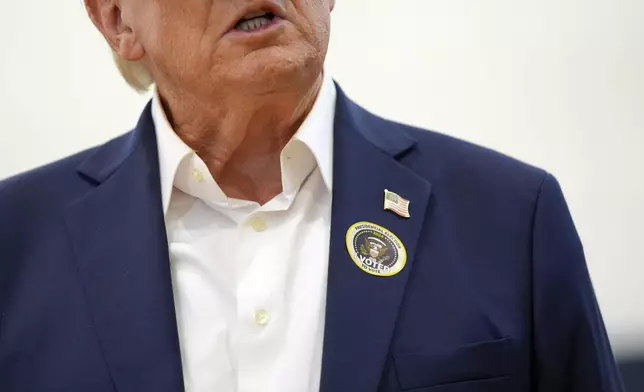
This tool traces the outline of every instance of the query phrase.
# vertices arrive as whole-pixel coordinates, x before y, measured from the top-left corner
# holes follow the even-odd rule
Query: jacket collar
[[[403,129],[400,124],[385,120],[367,111],[348,98],[342,89],[336,84],[338,95],[336,110],[336,126],[345,130],[359,133],[366,141],[371,143],[380,150],[393,158],[397,158],[412,148],[416,145],[416,140]],[[336,128],[336,135],[339,133]]]
[[[148,153],[158,154],[150,149],[152,148],[156,150],[156,146],[149,143],[155,143],[154,125],[151,114],[151,101],[145,107],[134,130],[110,141],[94,150],[94,152],[81,162],[77,169],[82,174],[96,182],[101,183],[106,180],[142,145],[148,146]]]

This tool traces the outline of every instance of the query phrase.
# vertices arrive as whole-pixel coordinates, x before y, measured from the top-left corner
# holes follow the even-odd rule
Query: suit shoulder
[[[22,209],[33,210],[41,210],[49,208],[60,207],[83,195],[91,184],[76,170],[81,163],[96,153],[103,147],[117,142],[124,136],[120,136],[102,145],[93,147],[55,161],[15,175],[0,181],[0,216],[6,211],[18,212]]]
[[[69,183],[74,181],[74,177],[78,176],[75,169],[85,157],[92,153],[93,149],[89,149],[45,165],[35,168],[0,181],[0,211],[7,208],[15,209],[24,206],[30,208],[37,205],[48,204],[52,201],[52,197],[65,191]]]
[[[414,160],[416,165],[432,171],[440,171],[453,178],[458,179],[466,178],[470,181],[489,184],[525,186],[537,190],[546,178],[547,171],[500,152],[432,130],[428,130],[385,120],[410,136],[417,141],[417,153]]]

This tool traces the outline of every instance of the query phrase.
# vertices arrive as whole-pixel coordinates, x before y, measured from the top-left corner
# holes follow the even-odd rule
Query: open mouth
[[[271,12],[267,11],[259,11],[254,13],[247,15],[243,18],[235,25],[234,30],[238,31],[247,32],[251,32],[258,31],[264,29],[268,27],[277,21],[278,17]]]

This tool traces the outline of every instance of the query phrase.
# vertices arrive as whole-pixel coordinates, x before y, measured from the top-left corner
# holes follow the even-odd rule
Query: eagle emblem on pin
[[[346,241],[347,251],[356,265],[365,272],[372,275],[385,277],[395,275],[401,271],[405,266],[407,257],[406,250],[402,242],[395,234],[383,227],[371,222],[362,221],[354,224],[347,230]]]

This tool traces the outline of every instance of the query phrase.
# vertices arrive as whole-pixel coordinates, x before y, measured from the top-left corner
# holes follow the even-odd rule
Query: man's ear
[[[335,6],[335,0],[330,0],[330,11],[334,11],[333,10]]]
[[[145,51],[142,46],[132,28],[125,23],[122,17],[120,0],[84,0],[86,9],[92,22],[105,38],[114,52],[118,54],[121,59],[129,61],[135,61],[139,60],[145,55]]]

